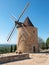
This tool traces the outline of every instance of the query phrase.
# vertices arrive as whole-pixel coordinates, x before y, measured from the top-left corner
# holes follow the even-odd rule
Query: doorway
[[[35,46],[33,46],[33,51],[35,54]]]

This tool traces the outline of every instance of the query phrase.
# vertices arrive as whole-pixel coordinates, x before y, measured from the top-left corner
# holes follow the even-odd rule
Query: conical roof
[[[29,26],[33,26],[34,28],[34,26],[31,22],[29,18],[30,17],[26,17],[25,22],[24,20],[24,25]]]

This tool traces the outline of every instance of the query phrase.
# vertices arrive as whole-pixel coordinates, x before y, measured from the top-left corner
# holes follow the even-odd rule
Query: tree
[[[46,47],[48,50],[49,46],[49,38],[47,38],[46,43]]]
[[[14,53],[16,51],[17,47],[15,44],[14,49]]]
[[[46,46],[44,40],[42,38],[38,37],[38,40],[39,46],[41,49],[45,49]]]
[[[11,44],[11,48],[10,52],[14,51],[13,50],[13,46]]]
[[[42,48],[44,51],[45,47],[45,43],[43,41],[41,49]]]

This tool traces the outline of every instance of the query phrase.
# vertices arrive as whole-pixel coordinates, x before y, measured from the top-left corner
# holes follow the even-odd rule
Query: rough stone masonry
[[[27,17],[24,22],[23,25],[24,23],[24,27],[20,26],[18,26],[18,41],[17,50],[23,52],[27,53],[34,52],[39,52],[39,50],[38,37],[37,28],[35,27],[34,26],[31,22],[29,18],[30,17]]]

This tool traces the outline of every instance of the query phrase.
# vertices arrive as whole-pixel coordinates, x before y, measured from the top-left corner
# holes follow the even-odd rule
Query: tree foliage
[[[0,45],[0,54],[3,53],[9,53],[10,51],[10,46],[5,46],[1,47]]]
[[[46,43],[46,47],[48,50],[49,46],[49,38],[47,38]]]
[[[46,46],[44,40],[43,39],[39,37],[38,40],[39,46],[41,49],[45,49]]]
[[[11,44],[11,53],[13,50],[13,46]]]
[[[17,47],[18,46],[14,45],[14,53],[16,51]]]

